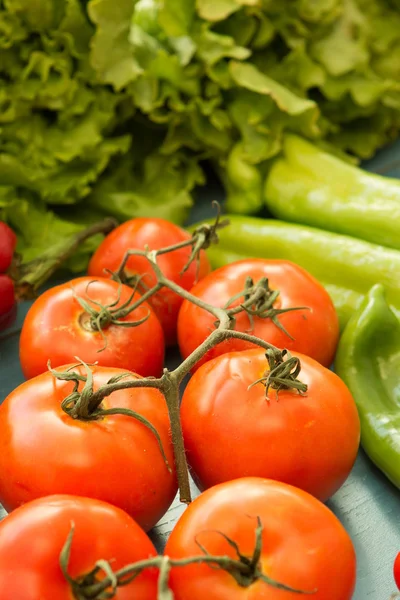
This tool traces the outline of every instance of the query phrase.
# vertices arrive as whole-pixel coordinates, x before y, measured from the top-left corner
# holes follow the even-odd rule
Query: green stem
[[[136,290],[136,285],[133,289],[131,294],[127,300],[121,304],[120,303],[123,284],[119,282],[118,292],[114,301],[104,305],[90,297],[88,292],[90,284],[95,283],[96,279],[88,283],[86,287],[86,299],[77,295],[72,287],[73,296],[85,312],[81,316],[80,323],[83,328],[90,331],[96,331],[100,333],[104,341],[104,346],[96,352],[102,352],[107,346],[107,338],[103,330],[112,325],[131,328],[139,326],[145,322],[150,316],[150,311],[140,319],[136,320],[125,321],[121,320],[128,316],[140,305],[145,301],[141,298],[137,303],[132,303]]]
[[[270,367],[261,378],[253,382],[249,387],[250,388],[261,382],[265,387],[265,392],[267,399],[269,389],[272,388],[276,390],[277,396],[281,390],[295,390],[301,395],[305,393],[308,388],[307,384],[301,382],[298,377],[301,371],[301,363],[299,357],[294,357],[286,350],[278,350],[268,349],[266,355]]]
[[[38,290],[69,257],[72,256],[80,245],[89,238],[100,233],[107,234],[118,224],[112,219],[108,218],[90,226],[67,239],[55,247],[45,252],[38,258],[26,263],[19,263],[15,261],[10,270],[10,275],[14,281],[15,285],[15,296],[19,300],[31,299],[35,297]]]
[[[134,310],[149,299],[150,298],[161,290],[164,286],[162,283],[158,282],[156,285],[151,288],[141,295],[140,299],[135,302],[132,306],[132,310]]]
[[[261,278],[255,285],[251,277],[247,277],[244,290],[232,297],[228,302],[225,307],[229,316],[232,317],[239,313],[244,312],[248,315],[251,328],[255,325],[252,318],[256,316],[261,319],[269,319],[286,335],[291,339],[294,339],[279,320],[278,316],[285,313],[300,310],[309,310],[309,307],[302,306],[298,307],[281,308],[274,308],[274,304],[279,297],[280,291],[271,289],[269,285],[269,280],[265,277]],[[243,297],[243,302],[232,308],[228,308],[232,303]]]
[[[177,474],[180,497],[180,502],[188,504],[191,502],[191,495],[188,466],[187,462],[180,416],[179,383],[173,372],[172,374],[166,369],[162,377],[162,389],[166,402],[170,420],[172,440],[174,451],[175,466]]]
[[[317,590],[306,591],[291,587],[267,576],[260,568],[260,560],[262,552],[262,535],[263,529],[261,520],[257,517],[257,527],[255,531],[256,540],[252,555],[248,557],[241,553],[238,544],[222,532],[217,531],[235,551],[237,559],[224,555],[212,555],[199,543],[197,543],[203,554],[186,558],[176,559],[166,556],[157,556],[128,565],[114,572],[110,563],[104,560],[99,560],[91,571],[75,580],[68,574],[68,568],[74,532],[73,524],[60,555],[60,566],[64,576],[70,585],[76,600],[100,600],[104,598],[113,598],[117,592],[117,588],[129,585],[140,573],[149,568],[156,568],[160,570],[158,585],[158,600],[172,600],[171,591],[168,584],[169,575],[171,568],[178,568],[198,564],[207,564],[205,565],[228,572],[240,586],[246,588],[259,580],[272,587],[280,590],[298,594],[314,594]],[[97,575],[101,572],[105,575],[99,582]]]
[[[91,396],[89,407],[89,411],[93,412],[98,409],[103,399],[110,395],[114,392],[120,390],[146,387],[147,388],[156,388],[163,392],[163,384],[161,378],[139,378],[137,379],[120,381],[116,383],[108,383],[102,386],[95,392]]]

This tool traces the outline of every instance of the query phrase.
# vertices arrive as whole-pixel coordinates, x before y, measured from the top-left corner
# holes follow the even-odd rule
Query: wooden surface
[[[395,591],[395,586],[392,575],[393,560],[400,549],[400,492],[391,485],[373,466],[361,450],[356,464],[348,480],[338,493],[327,504],[340,519],[352,538],[356,548],[358,564],[358,578],[354,600],[389,600]],[[13,336],[0,343],[0,403],[8,393],[23,381],[18,358],[18,336]],[[366,166],[370,170],[400,177],[400,142],[394,146],[384,151]],[[158,548],[161,550],[168,535],[184,508],[176,499],[169,511],[157,525],[151,535]],[[208,201],[220,197],[220,191],[212,185],[200,193],[198,202],[193,212],[192,221],[204,217]],[[22,303],[19,308],[18,321],[14,328],[20,327],[30,303]],[[170,356],[168,361],[171,366],[177,361],[177,356]],[[194,496],[198,492],[193,484]]]

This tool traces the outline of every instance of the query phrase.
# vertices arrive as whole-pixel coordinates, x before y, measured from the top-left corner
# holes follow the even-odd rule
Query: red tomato
[[[285,484],[258,478],[243,478],[216,486],[203,493],[186,510],[175,527],[166,545],[165,554],[176,559],[201,555],[198,542],[212,555],[225,555],[237,559],[234,549],[221,534],[225,534],[237,544],[241,553],[250,558],[254,553],[257,516],[261,521],[263,527],[262,538],[262,551],[259,565],[263,573],[275,580],[294,588],[306,591],[318,590],[310,596],[314,600],[350,600],[354,591],[356,572],[356,558],[351,540],[336,516],[325,506],[309,494]],[[246,587],[239,586],[231,575],[221,570],[203,564],[172,568],[169,582],[176,600],[225,600],[294,600],[303,597],[298,594],[277,589],[259,580]]]
[[[11,264],[17,240],[16,234],[14,232],[6,223],[0,221],[0,273],[4,273],[7,271]]]
[[[106,276],[103,269],[108,269],[115,272],[120,265],[127,250],[132,249],[143,250],[147,244],[151,250],[157,250],[168,246],[178,244],[191,238],[190,234],[176,225],[163,219],[155,218],[136,218],[124,223],[115,229],[106,237],[92,257],[88,270],[89,275]],[[174,345],[176,341],[176,327],[179,310],[183,299],[167,288],[165,288],[149,300],[161,323],[163,328],[167,345]],[[158,257],[158,264],[165,276],[187,290],[191,289],[196,281],[196,264],[192,263],[186,273],[180,274],[191,254],[191,247],[186,247]],[[132,255],[128,260],[125,272],[130,277],[137,274],[144,276],[142,280],[145,286],[152,287],[157,281],[147,258]],[[198,276],[200,280],[211,270],[206,254],[203,250],[200,255],[200,262]]]
[[[280,309],[305,306],[309,308],[285,313],[278,316],[279,320],[294,339],[293,340],[268,318],[254,317],[254,326],[251,330],[248,314],[242,313],[237,315],[235,330],[250,333],[278,347],[297,351],[310,356],[325,366],[329,366],[333,359],[339,335],[338,318],[333,304],[327,292],[313,277],[300,267],[290,262],[282,260],[246,259],[222,267],[211,273],[196,285],[191,291],[195,296],[215,306],[224,307],[234,295],[241,293],[245,286],[246,278],[250,276],[256,284],[262,277],[267,277],[272,289],[281,291],[273,307]],[[215,317],[192,303],[185,299],[180,311],[178,321],[178,341],[182,356],[185,358],[201,344],[215,327]],[[231,339],[216,346],[197,364],[196,368],[208,360],[226,352],[251,348],[255,346],[244,341]],[[243,302],[243,297],[233,302],[232,307]]]
[[[73,292],[88,302],[91,307],[98,308],[91,300],[99,302],[104,305],[115,302],[120,292],[120,299],[115,308],[119,307],[128,300],[133,291],[126,285],[121,286],[115,281],[104,279],[94,280],[88,277],[82,277],[52,288],[45,292],[33,303],[24,321],[20,338],[20,359],[22,370],[27,379],[47,371],[47,363],[50,358],[52,367],[56,367],[74,361],[77,357],[88,363],[98,362],[101,366],[116,367],[133,371],[143,376],[159,376],[162,370],[164,357],[164,342],[162,329],[158,320],[149,305],[145,303],[128,315],[119,319],[124,322],[138,321],[149,315],[148,319],[143,323],[134,327],[125,327],[113,324],[103,328],[105,340],[100,332],[91,329],[88,314],[74,296]],[[140,298],[140,294],[135,294],[133,301]]]
[[[8,275],[0,274],[0,331],[10,326],[15,319],[17,311],[14,290],[14,284],[12,280]]]
[[[60,404],[73,390],[73,382],[56,380],[49,371],[22,384],[8,396],[0,406],[0,501],[8,511],[35,498],[58,493],[80,495],[100,499],[120,507],[133,517],[144,529],[149,530],[169,508],[177,489],[168,413],[164,399],[158,390],[150,388],[139,388],[116,391],[102,401],[102,408],[128,408],[142,415],[157,429],[169,463],[174,472],[168,471],[155,436],[147,427],[131,416],[109,415],[93,421],[74,419],[63,411]],[[120,369],[93,367],[94,390],[107,383],[110,378],[126,372]],[[83,367],[73,369],[84,375]]]
[[[400,591],[400,553],[398,553],[395,560],[393,572],[395,581],[398,588]]]
[[[31,502],[17,509],[0,523],[0,600],[71,600],[75,597],[59,565],[59,556],[70,532],[72,522],[75,527],[67,573],[75,579],[91,571],[98,560],[103,559],[111,562],[114,571],[130,563],[156,556],[156,551],[151,541],[130,516],[118,508],[97,500],[65,495],[55,495]],[[146,569],[126,587],[120,587],[114,596],[115,600],[156,600],[158,573],[156,569]]]
[[[344,483],[356,459],[360,436],[360,423],[355,403],[349,390],[339,377],[312,359],[298,354],[302,368],[298,379],[309,386],[304,396],[292,390],[281,390],[277,399],[276,390],[270,388],[267,401],[265,394],[265,386],[261,383],[248,387],[262,376],[268,367],[264,351],[258,349],[222,355],[204,365],[194,374],[185,390],[181,406],[181,417],[187,455],[195,477],[201,488],[244,476],[260,476],[278,480],[301,488],[322,500],[326,500]]]

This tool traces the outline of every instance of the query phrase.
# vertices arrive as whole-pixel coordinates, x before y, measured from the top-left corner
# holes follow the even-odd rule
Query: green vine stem
[[[266,357],[268,361],[269,367],[262,377],[252,383],[249,388],[261,383],[265,386],[265,393],[268,400],[268,392],[270,388],[275,389],[277,398],[280,390],[295,390],[302,395],[308,390],[308,385],[300,381],[298,377],[301,371],[301,363],[299,357],[293,357],[288,350],[277,351],[268,348],[266,353]]]
[[[210,313],[215,317],[215,329],[201,345],[197,348],[173,371],[165,370],[160,378],[150,378],[132,379],[132,374],[127,374],[126,378],[111,381],[94,392],[91,385],[78,392],[78,379],[69,398],[64,400],[63,407],[75,418],[97,418],[103,398],[118,390],[139,387],[153,387],[159,389],[165,398],[169,414],[175,463],[181,502],[190,504],[191,498],[188,468],[179,411],[179,391],[184,378],[207,352],[219,343],[232,338],[244,340],[272,352],[275,361],[284,361],[286,351],[282,351],[271,344],[253,335],[234,330],[235,316],[242,311],[247,313],[250,319],[256,314],[263,318],[272,318],[266,305],[270,302],[271,292],[266,289],[265,281],[260,287],[248,282],[242,293],[244,301],[240,306],[233,309],[213,306],[198,298],[164,276],[157,262],[157,256],[184,247],[192,247],[192,251],[187,265],[199,260],[199,254],[201,250],[218,241],[218,229],[227,225],[226,221],[221,222],[219,210],[215,223],[202,225],[194,231],[192,238],[174,246],[154,251],[148,249],[127,251],[115,275],[119,279],[123,280],[125,267],[130,255],[146,257],[156,277],[157,283],[129,307],[132,312],[154,294],[165,287]],[[280,388],[299,389],[295,383],[300,372],[300,361],[295,365],[296,378],[288,367],[292,363],[285,362],[285,366],[279,376]],[[269,387],[276,385],[278,375],[269,378]],[[63,374],[59,375],[57,371],[53,371],[54,377],[63,378]],[[254,307],[256,301],[261,303]]]
[[[207,564],[213,568],[225,571],[242,587],[247,588],[257,581],[261,581],[276,589],[302,595],[311,595],[316,593],[316,588],[310,591],[293,588],[266,575],[262,570],[260,563],[262,551],[262,538],[263,528],[260,518],[257,516],[257,526],[255,530],[255,545],[251,557],[242,554],[237,543],[222,532],[216,531],[235,551],[236,559],[225,555],[211,555],[205,547],[196,540],[196,543],[202,554],[182,559],[174,559],[164,555],[160,555],[130,564],[114,572],[110,563],[104,560],[98,560],[91,571],[74,579],[68,574],[68,568],[75,527],[73,523],[65,543],[60,554],[59,563],[64,576],[70,585],[76,600],[104,600],[114,598],[118,588],[128,585],[142,572],[148,568],[159,568],[157,600],[173,600],[173,595],[169,587],[169,575],[171,569],[197,564]]]
[[[224,307],[230,317],[244,311],[247,313],[250,323],[251,330],[254,326],[254,317],[256,316],[261,319],[269,319],[286,335],[292,340],[294,339],[285,328],[279,319],[279,315],[289,312],[300,310],[309,310],[309,307],[303,307],[275,308],[274,304],[278,299],[280,292],[279,290],[272,290],[269,285],[269,279],[263,276],[256,284],[251,277],[247,277],[244,290],[232,297]],[[244,301],[237,306],[230,308],[231,304],[242,297]]]
[[[52,369],[49,360],[48,365],[49,370],[58,380],[74,381],[74,387],[71,393],[62,400],[61,407],[65,413],[74,419],[93,421],[103,418],[108,415],[123,415],[128,416],[138,421],[148,428],[155,437],[167,468],[171,473],[172,470],[170,466],[159,434],[157,430],[150,421],[138,413],[130,409],[120,407],[105,409],[100,405],[104,396],[96,396],[93,387],[93,374],[89,366],[81,360],[80,363],[84,368],[86,372],[86,376],[80,374],[73,370],[77,365],[72,366],[68,370],[63,372]],[[104,387],[108,385],[112,386],[124,379],[131,378],[129,387],[145,387],[146,385],[140,385],[141,379],[136,377],[131,373],[125,373],[111,378]],[[80,381],[85,383],[82,390],[78,391]],[[146,387],[157,387],[157,385],[149,385]],[[147,381],[154,383],[150,377]]]
[[[54,247],[43,253],[37,258],[25,263],[16,255],[9,270],[9,274],[13,280],[15,285],[15,295],[18,300],[32,299],[37,295],[37,291],[66,260],[74,253],[81,244],[91,237],[98,234],[107,234],[119,224],[113,219],[107,218],[102,221],[94,224],[62,241]]]

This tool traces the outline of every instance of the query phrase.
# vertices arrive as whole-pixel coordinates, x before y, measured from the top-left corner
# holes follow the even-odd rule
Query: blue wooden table
[[[389,600],[395,591],[395,586],[392,575],[392,567],[395,556],[400,550],[400,492],[392,486],[370,462],[361,450],[356,464],[348,480],[328,503],[330,507],[340,519],[352,538],[356,548],[358,564],[358,577],[354,600]],[[13,336],[0,343],[0,403],[8,393],[23,381],[18,358],[18,336]],[[364,167],[369,170],[381,172],[387,175],[400,177],[400,141],[393,146],[384,150]],[[171,508],[157,525],[152,533],[152,537],[158,548],[162,548],[177,519],[184,509],[176,499]],[[198,200],[192,214],[192,221],[204,218],[211,199],[221,199],[221,190],[212,184],[200,192]],[[24,302],[19,306],[18,319],[15,330],[21,325],[30,303]],[[172,366],[178,357],[171,355],[168,361]],[[194,496],[198,492],[193,484]]]

